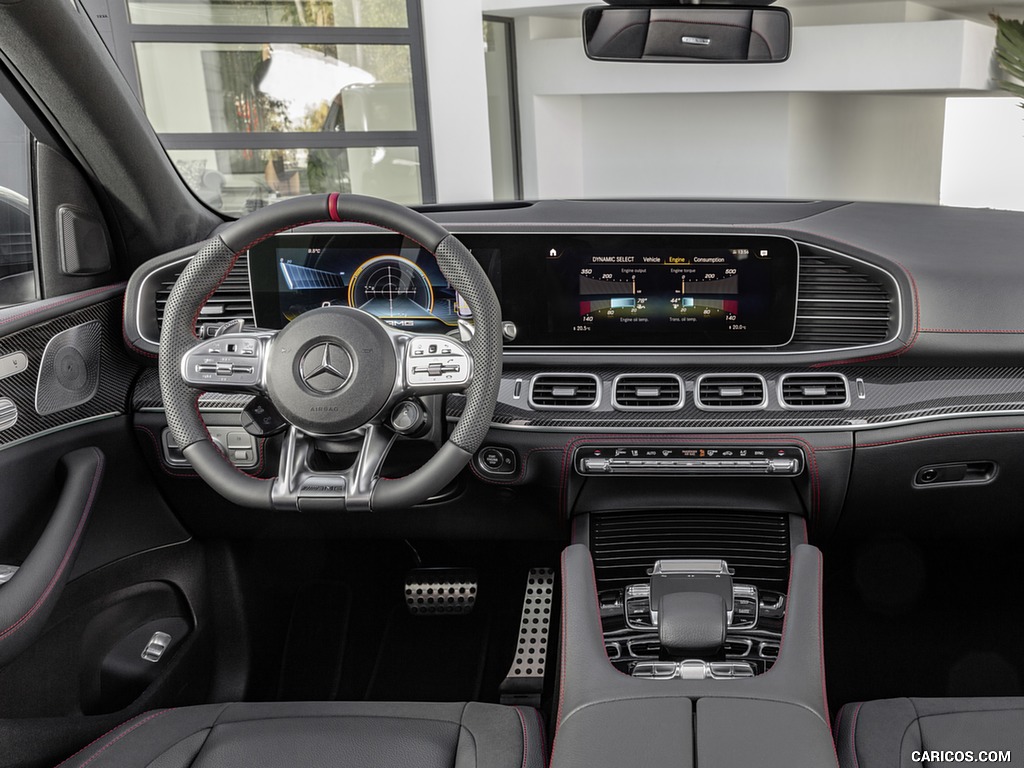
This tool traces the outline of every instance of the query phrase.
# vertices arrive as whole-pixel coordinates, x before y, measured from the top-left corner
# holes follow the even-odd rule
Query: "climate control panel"
[[[577,449],[574,458],[574,466],[581,475],[755,475],[792,477],[802,473],[805,465],[805,455],[800,447],[786,446],[709,444],[703,446],[653,445],[620,444],[582,447]]]

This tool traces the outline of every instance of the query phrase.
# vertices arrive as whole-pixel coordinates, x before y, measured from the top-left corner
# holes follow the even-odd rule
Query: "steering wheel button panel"
[[[409,388],[418,392],[429,391],[451,391],[464,388],[469,383],[471,358],[468,352],[462,345],[447,337],[417,336],[409,339],[407,348],[406,379]]]
[[[191,349],[182,359],[182,377],[188,384],[206,389],[215,390],[221,389],[259,391],[261,384],[264,353],[271,335],[227,334],[211,340],[204,340]]]

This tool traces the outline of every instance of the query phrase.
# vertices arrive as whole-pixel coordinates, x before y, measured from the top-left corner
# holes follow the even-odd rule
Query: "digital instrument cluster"
[[[443,333],[457,326],[459,317],[468,317],[468,309],[440,271],[433,256],[414,244],[410,246],[400,237],[385,235],[282,235],[251,248],[249,262],[257,325],[269,328],[279,328],[304,312],[323,306],[343,306],[361,309],[378,317],[390,325],[416,332]]]

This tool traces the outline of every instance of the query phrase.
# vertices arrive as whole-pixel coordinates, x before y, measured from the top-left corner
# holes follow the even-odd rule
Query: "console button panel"
[[[682,475],[745,476],[754,475],[792,477],[802,473],[806,462],[802,448],[753,445],[661,446],[621,444],[583,447],[576,450],[574,460],[576,471],[583,475],[656,475],[665,476]]]

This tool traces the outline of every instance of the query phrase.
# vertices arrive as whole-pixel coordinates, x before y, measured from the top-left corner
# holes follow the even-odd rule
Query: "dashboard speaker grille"
[[[674,375],[624,375],[617,378],[614,385],[614,406],[621,410],[641,409],[646,410],[664,410],[679,408],[683,402],[683,386],[681,378]]]
[[[788,348],[838,348],[882,343],[894,336],[898,325],[898,317],[894,308],[895,284],[887,274],[867,264],[806,245],[801,245],[800,272],[797,319],[794,337]]]
[[[734,581],[755,585],[760,589],[787,592],[790,550],[788,516],[783,513],[746,512],[713,510],[594,511],[590,516],[590,545],[599,590],[616,588],[649,579],[648,571],[657,560],[675,558],[721,558],[735,571]]]
[[[764,378],[755,374],[708,374],[698,378],[695,390],[696,405],[700,408],[710,410],[751,410],[765,407],[767,400],[766,384]]]
[[[539,374],[532,379],[530,391],[530,405],[535,408],[582,409],[596,407],[600,398],[600,381],[596,375],[590,374]]]
[[[813,374],[786,374],[780,378],[779,397],[781,402],[785,407],[797,409],[802,408],[813,409],[844,408],[850,404],[849,382],[842,374],[815,373]]]
[[[231,271],[222,283],[208,300],[202,310],[197,325],[197,331],[205,325],[219,325],[232,320],[240,319],[254,326],[254,311],[250,293],[247,255],[241,254]],[[155,293],[155,305],[158,328],[162,323],[166,302],[175,283],[180,275],[181,270],[176,270],[163,279]]]

